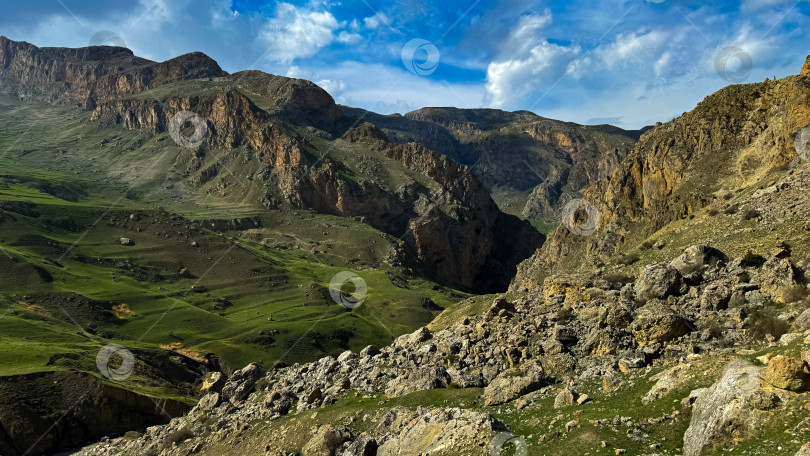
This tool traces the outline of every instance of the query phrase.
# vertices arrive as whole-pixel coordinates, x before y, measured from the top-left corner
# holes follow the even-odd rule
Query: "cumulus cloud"
[[[552,83],[567,71],[570,63],[580,52],[579,47],[567,47],[552,43],[541,36],[541,31],[552,22],[551,13],[547,10],[543,15],[527,15],[520,18],[507,40],[500,58],[490,63],[487,69],[486,84],[489,104],[498,107],[514,106],[516,101],[533,92],[539,83]]]
[[[334,16],[328,11],[313,11],[297,7],[288,3],[278,3],[274,17],[267,21],[260,35],[260,39],[264,41],[268,47],[268,58],[281,62],[290,62],[296,58],[313,56],[320,49],[330,44],[334,38],[334,32],[341,26]]]

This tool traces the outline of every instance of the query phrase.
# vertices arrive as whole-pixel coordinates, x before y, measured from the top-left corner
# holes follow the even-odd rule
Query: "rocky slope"
[[[438,319],[435,325],[401,337],[390,347],[367,347],[359,353],[348,352],[313,363],[265,370],[252,364],[227,379],[214,374],[205,387],[207,394],[188,415],[139,434],[94,445],[81,451],[79,455],[210,455],[229,454],[227,449],[254,454],[299,454],[291,449],[299,447],[304,455],[499,454],[499,442],[519,437],[509,429],[529,426],[533,435],[564,425],[564,432],[522,438],[525,454],[548,454],[554,444],[592,446],[595,432],[626,422],[630,428],[624,440],[615,442],[616,454],[654,454],[628,451],[622,445],[635,443],[650,450],[674,444],[656,432],[661,422],[684,429],[674,445],[680,455],[699,456],[776,430],[780,447],[789,444],[795,453],[810,429],[806,418],[787,434],[782,426],[804,405],[810,386],[810,376],[804,367],[809,351],[795,356],[810,343],[810,314],[806,299],[776,310],[769,303],[789,289],[806,289],[806,270],[795,265],[784,250],[757,267],[706,246],[692,246],[672,262],[645,267],[639,279],[581,275],[547,280],[542,293],[508,299],[499,296],[484,314],[458,315]],[[386,406],[386,402],[428,390],[448,395],[453,391],[473,390],[472,400],[460,408]],[[660,403],[682,402],[683,412],[664,407],[664,417],[621,416],[622,408],[600,407],[614,395],[652,410]],[[543,410],[546,396],[559,416],[552,422],[497,419],[491,415],[509,415],[503,407],[529,412]],[[322,425],[314,425],[316,416],[347,408],[351,411]],[[587,395],[581,390],[596,380],[601,387]],[[590,420],[576,418],[584,409],[592,410]],[[770,354],[754,362],[748,361],[761,350]],[[752,454],[773,454],[767,445]],[[372,399],[367,409],[356,398]]]
[[[468,168],[416,144],[389,144],[385,135],[373,136],[373,144],[361,139],[369,134],[358,119],[345,116],[326,92],[310,82],[250,71],[227,76],[210,58],[197,53],[160,63],[146,61],[121,48],[96,47],[83,49],[42,48],[1,38],[0,45],[0,80],[4,91],[24,99],[77,103],[91,112],[90,118],[102,128],[137,130],[144,135],[143,143],[158,134],[177,134],[185,126],[170,123],[178,111],[194,112],[199,120],[193,125],[202,138],[190,146],[195,152],[178,155],[174,169],[166,171],[165,180],[180,174],[177,184],[235,201],[248,197],[267,208],[294,207],[348,217],[357,217],[404,242],[391,261],[404,265],[413,256],[425,271],[448,283],[473,291],[505,290],[518,263],[530,255],[545,239],[527,223],[501,212]],[[115,169],[103,171],[132,182],[141,179],[118,162]],[[234,192],[246,182],[237,176],[248,176],[248,188]]]
[[[808,184],[807,145],[800,140],[810,121],[810,78],[804,74],[773,81],[727,87],[708,97],[693,110],[644,134],[628,156],[608,179],[593,184],[584,191],[584,198],[600,215],[561,223],[541,250],[523,265],[514,287],[539,287],[543,277],[554,271],[580,267],[587,268],[609,261],[620,253],[634,255],[657,241],[675,243],[681,249],[688,236],[742,254],[748,249],[767,254],[768,246],[759,243],[753,233],[787,242],[804,252],[806,236],[802,226],[810,209],[803,190]],[[593,233],[583,236],[566,227],[590,221],[595,224]]]
[[[607,177],[627,154],[643,131],[626,131],[610,126],[585,126],[544,118],[527,111],[509,112],[491,109],[426,108],[401,115],[383,116],[359,109],[343,107],[344,112],[360,117],[383,129],[394,142],[415,141],[431,149],[440,151],[455,160],[471,167],[476,175],[493,194],[503,210],[526,218],[548,222],[558,218],[562,206],[575,196],[587,185]]]

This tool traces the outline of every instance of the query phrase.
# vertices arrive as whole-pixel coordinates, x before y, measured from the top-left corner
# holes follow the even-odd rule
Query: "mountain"
[[[584,190],[584,203],[570,211],[536,254],[521,265],[510,292],[496,297],[472,297],[448,308],[426,327],[399,337],[388,347],[370,346],[306,364],[265,369],[249,364],[207,395],[185,416],[143,432],[89,446],[80,455],[264,453],[286,455],[502,454],[597,454],[724,454],[799,455],[807,453],[808,340],[810,316],[807,216],[810,167],[807,163],[810,74],[803,74],[775,81],[728,87],[704,100],[695,110],[646,132],[606,179],[592,182]],[[364,136],[382,141],[387,132],[366,125]]]
[[[416,143],[394,144],[379,129],[343,113],[326,92],[311,82],[250,71],[228,75],[211,58],[197,52],[155,63],[117,47],[42,48],[0,37],[0,227],[0,300],[5,348],[1,373],[9,385],[0,389],[0,401],[16,407],[1,417],[0,454],[45,454],[158,422],[186,411],[200,396],[199,386],[206,375],[217,372],[227,376],[251,360],[270,366],[295,360],[308,361],[372,343],[384,344],[431,321],[444,308],[474,292],[505,291],[517,265],[543,243],[544,236],[525,221],[501,211],[469,168]],[[133,374],[122,383],[100,375],[95,354],[112,342],[134,354]],[[357,309],[338,305],[330,295],[330,281],[347,270],[363,279],[369,298]],[[80,391],[72,402],[52,383],[65,381]],[[31,393],[20,394],[19,383],[30,384]],[[48,438],[40,441],[36,430],[49,430]],[[160,404],[168,413],[152,410],[148,404]],[[40,401],[56,394],[66,400]]]
[[[0,38],[0,333],[0,453],[12,456],[76,451],[81,455],[201,455],[252,454],[349,456],[495,454],[719,454],[792,455],[810,450],[806,399],[810,391],[810,260],[808,227],[810,179],[810,57],[798,76],[724,88],[678,119],[636,132],[559,122],[524,112],[430,108],[391,117],[343,106],[312,82],[251,71],[227,75],[212,59],[196,52],[160,63],[138,58],[125,48],[41,48]],[[533,225],[552,229],[547,239]]]
[[[426,108],[401,115],[382,116],[368,111],[342,106],[343,112],[362,118],[381,128],[393,142],[416,142],[470,167],[504,211],[545,224],[553,224],[559,217],[562,207],[586,186],[607,177],[623,159],[644,131],[627,131],[609,125],[586,126],[544,118],[528,111],[508,112],[491,109]]]
[[[91,120],[103,128],[119,124],[125,129],[155,135],[169,131],[171,117],[178,111],[192,111],[206,120],[205,145],[217,151],[197,150],[194,156],[179,157],[177,172],[185,174],[175,185],[190,185],[227,198],[234,195],[225,189],[237,185],[224,171],[251,178],[247,190],[267,208],[292,207],[347,217],[360,217],[370,225],[401,239],[427,270],[451,284],[475,291],[494,291],[506,288],[516,265],[542,243],[543,237],[524,222],[501,212],[472,173],[464,167],[427,148],[406,144],[390,144],[382,136],[376,145],[342,139],[344,133],[356,139],[362,136],[346,130],[361,128],[360,121],[344,116],[327,93],[310,82],[250,71],[227,76],[211,58],[195,52],[159,64],[136,57],[128,49],[101,47],[77,49],[44,48],[0,38],[0,77],[4,92],[26,99],[75,104],[92,112]],[[245,150],[252,158],[237,164],[235,150]],[[124,181],[135,178],[124,174]]]
[[[731,86],[707,97],[693,110],[642,135],[639,142],[610,177],[585,189],[583,198],[600,214],[593,235],[578,236],[563,223],[558,226],[542,249],[522,265],[512,288],[538,287],[549,273],[591,268],[595,265],[609,263],[620,267],[629,262],[647,263],[673,256],[691,243],[709,244],[741,256],[750,250],[758,254],[766,254],[782,241],[790,244],[799,257],[807,255],[806,217],[810,211],[802,192],[806,179],[806,137],[810,116],[807,71],[803,74],[759,83]]]

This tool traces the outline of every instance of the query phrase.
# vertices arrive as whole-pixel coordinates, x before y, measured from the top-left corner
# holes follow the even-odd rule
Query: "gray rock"
[[[252,363],[240,370],[236,371],[224,386],[222,390],[222,394],[223,398],[235,404],[247,398],[254,390],[257,381],[265,375],[265,371],[259,365]]]
[[[728,263],[728,257],[720,251],[712,247],[701,245],[693,245],[686,248],[682,254],[671,262],[670,266],[677,270],[686,280],[699,280],[708,266],[717,264],[719,262]]]
[[[567,385],[564,389],[559,392],[555,398],[554,404],[554,408],[557,409],[572,405],[574,404],[575,400],[574,394]]]
[[[634,287],[635,295],[637,299],[645,301],[656,298],[663,299],[671,295],[675,295],[680,293],[683,282],[681,273],[676,269],[664,264],[653,264],[643,268],[641,274]]]
[[[689,428],[685,431],[683,451],[684,456],[699,456],[708,452],[714,452],[731,443],[749,438],[754,434],[763,414],[756,412],[763,408],[761,404],[773,401],[763,401],[763,395],[760,389],[760,370],[746,361],[737,360],[727,366],[721,379],[710,387],[694,392],[695,399]]]
[[[309,456],[335,456],[336,452],[346,439],[344,432],[329,425],[325,425],[320,427],[313,437],[305,445],[302,449],[303,454]]]
[[[535,363],[531,366],[521,369],[511,369],[502,373],[492,382],[488,385],[483,394],[484,402],[486,406],[498,405],[509,402],[524,395],[535,391],[549,383],[547,378],[541,366]]]

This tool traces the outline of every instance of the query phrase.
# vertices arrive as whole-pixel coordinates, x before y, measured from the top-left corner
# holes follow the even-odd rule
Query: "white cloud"
[[[362,40],[362,36],[358,34],[345,31],[341,31],[338,35],[336,39],[338,42],[346,44],[355,44]]]
[[[485,87],[480,83],[466,84],[454,83],[450,84],[428,78],[413,75],[403,68],[380,64],[370,64],[359,62],[344,62],[338,65],[326,67],[296,67],[295,76],[315,81],[332,95],[338,103],[365,108],[379,113],[388,114],[397,112],[403,113],[424,107],[447,106],[455,106],[463,108],[478,108],[484,106]]]
[[[363,19],[365,26],[369,29],[374,30],[379,28],[384,25],[390,25],[390,20],[383,12],[378,12],[372,16]]]
[[[659,30],[632,32],[624,34],[619,34],[612,43],[598,49],[597,54],[608,69],[613,69],[622,64],[627,63],[645,63],[655,61],[657,56],[660,56],[659,50],[668,40],[669,34]]]
[[[579,47],[566,47],[551,43],[541,36],[542,30],[552,22],[551,13],[547,11],[542,15],[528,15],[521,17],[506,41],[500,57],[490,63],[487,69],[487,77],[486,88],[490,105],[497,107],[512,107],[519,100],[536,90],[539,84],[546,83],[551,84],[565,73],[574,59],[580,52]]]
[[[334,33],[340,25],[333,15],[327,11],[320,12],[303,9],[287,3],[278,3],[274,17],[268,20],[259,36],[268,46],[268,57],[272,60],[282,62],[290,62],[296,58],[313,56],[320,49],[330,44],[334,38]]]

